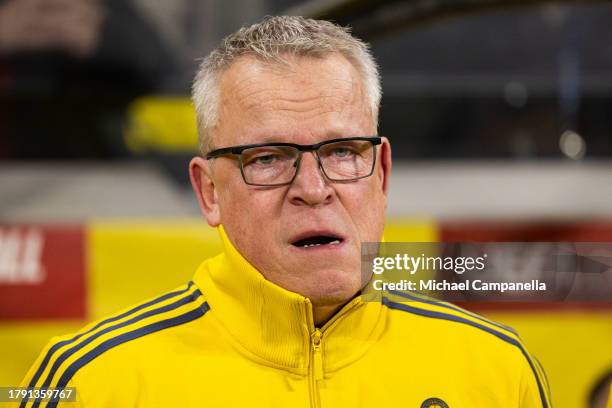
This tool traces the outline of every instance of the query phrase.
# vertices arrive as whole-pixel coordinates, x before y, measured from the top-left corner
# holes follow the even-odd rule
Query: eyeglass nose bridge
[[[293,162],[293,167],[295,167],[295,171],[291,184],[295,179],[299,171],[303,153],[306,152],[312,152],[317,163],[318,167],[322,174],[325,179],[329,179],[328,178],[318,153],[318,147],[308,147],[299,150],[298,155],[294,163]]]

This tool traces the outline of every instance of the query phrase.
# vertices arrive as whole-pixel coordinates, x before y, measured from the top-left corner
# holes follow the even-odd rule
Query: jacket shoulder
[[[397,325],[401,329],[403,325],[409,332],[417,326],[419,332],[449,338],[462,349],[472,357],[493,361],[503,360],[507,366],[526,374],[530,378],[526,380],[532,387],[544,406],[550,406],[549,399],[549,388],[545,373],[539,362],[527,349],[519,335],[513,328],[494,321],[450,303],[438,300],[417,292],[400,291],[385,291],[382,296],[382,302],[392,315],[392,319],[403,320]]]
[[[383,304],[389,309],[413,315],[455,323],[463,324],[483,332],[491,334],[503,340],[512,339],[519,339],[519,335],[512,327],[493,321],[473,312],[469,311],[451,303],[442,301],[423,294],[418,292],[402,291],[385,291],[382,297]]]
[[[162,295],[125,309],[111,316],[93,322],[75,333],[53,338],[45,347],[21,384],[25,387],[54,387],[59,388],[68,387],[72,382],[77,372],[109,351],[119,349],[128,344],[132,345],[136,342],[143,342],[149,335],[191,322],[203,316],[210,309],[200,290],[190,281],[189,283]]]

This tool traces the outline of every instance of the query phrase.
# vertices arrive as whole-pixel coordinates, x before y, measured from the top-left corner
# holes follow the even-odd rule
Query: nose
[[[289,189],[288,194],[290,202],[297,205],[302,205],[315,206],[329,203],[332,199],[334,191],[328,180],[324,176],[317,160],[314,152],[306,152],[302,154],[295,178]]]

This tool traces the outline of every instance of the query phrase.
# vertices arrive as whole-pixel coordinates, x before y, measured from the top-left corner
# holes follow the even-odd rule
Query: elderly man
[[[399,294],[382,294],[377,301],[366,301],[359,295],[362,288],[360,243],[382,239],[391,160],[390,141],[376,134],[380,89],[377,67],[365,44],[343,29],[328,22],[292,17],[273,17],[231,35],[203,61],[194,86],[194,101],[197,111],[203,156],[192,159],[189,176],[208,224],[219,229],[225,253],[204,262],[189,285],[89,326],[75,335],[58,338],[47,347],[26,378],[25,387],[74,387],[81,406],[282,407],[549,407],[550,403],[542,370],[512,330],[446,303],[415,297],[410,302]]]

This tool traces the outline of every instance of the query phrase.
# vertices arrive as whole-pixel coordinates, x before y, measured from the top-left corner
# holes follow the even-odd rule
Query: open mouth
[[[293,246],[300,248],[310,248],[314,247],[327,246],[338,245],[343,242],[343,238],[337,236],[329,235],[314,235],[304,238],[300,239],[292,243]]]

